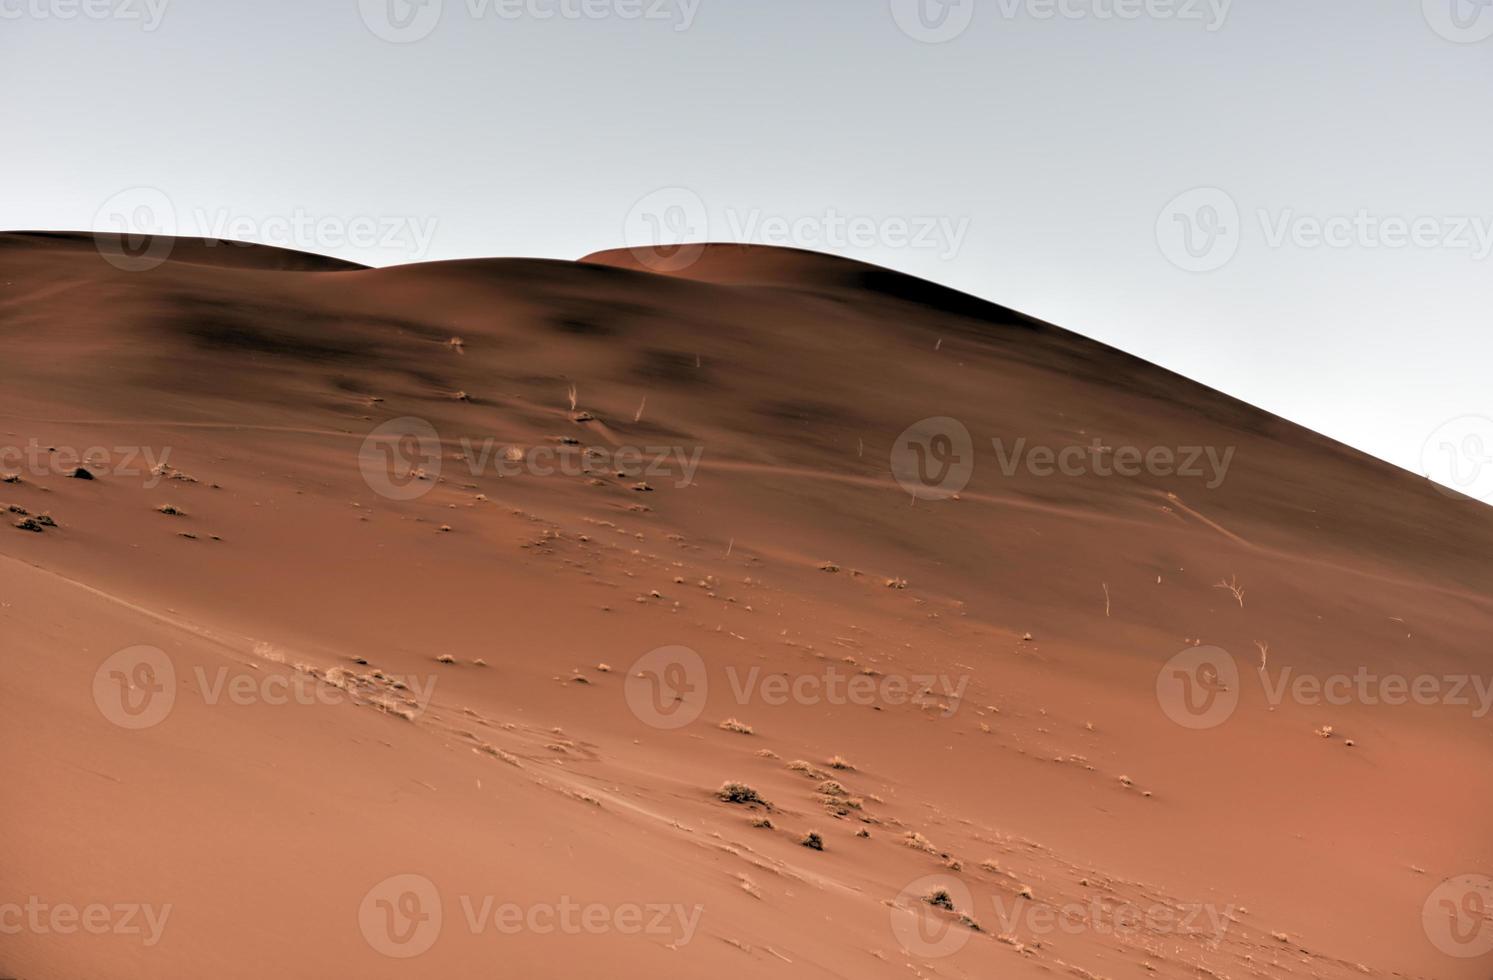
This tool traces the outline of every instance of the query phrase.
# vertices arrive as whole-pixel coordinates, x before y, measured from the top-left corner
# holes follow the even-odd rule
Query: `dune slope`
[[[1493,510],[1081,335],[885,270],[793,250],[705,246],[669,275],[624,250],[567,262],[501,258],[374,269],[259,246],[16,233],[0,239],[0,618],[7,830],[0,840],[0,975],[17,977],[646,976],[1478,978],[1493,976],[1493,898],[1478,891],[1492,870],[1488,637],[1493,634]]]

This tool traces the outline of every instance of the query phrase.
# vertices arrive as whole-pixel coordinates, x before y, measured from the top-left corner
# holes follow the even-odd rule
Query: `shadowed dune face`
[[[115,263],[117,240],[18,232],[0,241],[0,610],[7,742],[46,747],[10,761],[0,884],[0,974],[20,976],[473,976],[613,972],[624,976],[1469,977],[1490,975],[1489,837],[1493,510],[1082,336],[887,270],[791,250],[706,245],[678,274],[659,275],[627,250],[570,263],[509,258],[372,269],[276,249],[179,241],[141,272]],[[68,926],[67,910],[103,904],[98,931]]]

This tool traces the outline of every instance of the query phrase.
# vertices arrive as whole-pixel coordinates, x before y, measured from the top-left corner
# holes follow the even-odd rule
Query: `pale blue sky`
[[[1458,446],[1464,488],[1493,498],[1493,459],[1478,471],[1478,445],[1493,455],[1493,420],[1439,428],[1459,416],[1492,416],[1493,127],[1481,107],[1493,85],[1493,6],[1454,0],[954,0],[714,0],[364,0],[0,0],[0,132],[5,132],[0,227],[99,228],[142,209],[185,234],[223,234],[326,252],[373,264],[495,254],[574,258],[655,227],[822,248],[904,270],[1027,311],[1157,362],[1420,473],[1425,446]]]

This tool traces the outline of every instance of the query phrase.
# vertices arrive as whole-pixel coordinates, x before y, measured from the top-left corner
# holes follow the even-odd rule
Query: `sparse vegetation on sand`
[[[725,802],[734,804],[772,806],[753,788],[740,782],[726,781],[716,793],[719,799]]]
[[[735,718],[728,718],[720,723],[718,727],[723,730],[746,735],[750,735],[754,734],[754,729],[749,725]]]
[[[821,835],[817,832],[810,831],[799,841],[800,845],[813,850],[824,851],[824,843]]]

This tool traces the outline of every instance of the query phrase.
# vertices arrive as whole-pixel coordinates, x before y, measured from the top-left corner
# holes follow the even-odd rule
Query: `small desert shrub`
[[[741,734],[750,735],[754,733],[752,726],[744,723],[735,718],[728,718],[720,723],[719,728],[723,730]]]
[[[769,806],[766,800],[761,797],[755,789],[743,783],[726,781],[717,792],[718,798],[727,803],[749,805],[757,804]]]
[[[955,911],[955,906],[952,898],[949,892],[943,889],[939,889],[926,896],[924,900],[930,905],[950,911]]]
[[[437,662],[443,664],[455,664],[455,657],[449,654],[443,654],[436,657]]]
[[[907,846],[929,853],[937,853],[937,850],[931,842],[920,833],[913,831],[909,831],[903,835],[903,843]]]
[[[842,771],[854,771],[855,767],[847,760],[842,757],[837,755],[828,760],[828,766],[832,769]]]
[[[163,504],[157,507],[158,512],[167,516],[185,516],[185,512],[174,505],[168,504]]]
[[[774,825],[770,819],[766,817],[759,817],[751,821],[751,826],[760,829],[774,829]]]
[[[800,841],[801,846],[820,851],[824,851],[824,845],[822,837],[819,833],[810,831]]]
[[[843,785],[836,781],[832,780],[827,780],[818,784],[817,791],[820,793],[827,796],[839,797],[846,796],[847,792]]]

